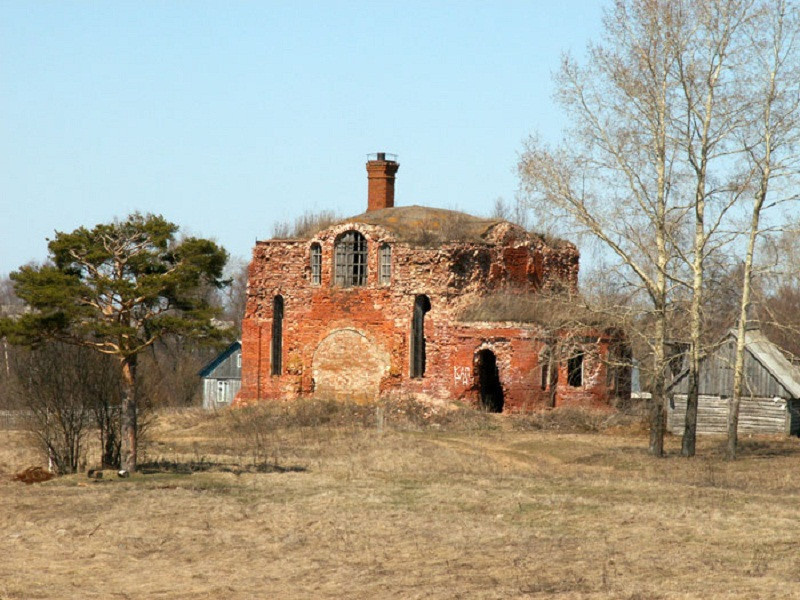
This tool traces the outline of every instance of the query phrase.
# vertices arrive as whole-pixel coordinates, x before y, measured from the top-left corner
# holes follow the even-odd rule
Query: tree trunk
[[[551,351],[549,355],[548,370],[549,395],[548,406],[552,408],[556,406],[557,399],[558,377],[558,370],[559,362],[558,357],[561,351],[560,345],[556,342],[551,345]]]
[[[760,214],[767,194],[768,184],[771,172],[769,162],[762,172],[762,179],[752,212],[748,244],[744,268],[742,294],[741,298],[734,366],[733,392],[729,405],[728,422],[727,457],[732,460],[736,458],[738,446],[738,423],[744,380],[745,337],[746,333],[752,286],[752,275],[755,247],[759,231]],[[767,148],[766,161],[770,159],[769,144]]]
[[[728,423],[727,456],[731,460],[735,459],[738,451],[738,423],[744,380],[745,335],[751,298],[754,256],[757,238],[759,234],[760,218],[772,175],[773,130],[774,124],[772,116],[773,103],[779,102],[776,93],[778,70],[781,64],[784,44],[783,32],[785,4],[781,2],[776,5],[777,10],[776,15],[777,20],[774,24],[774,38],[772,60],[761,119],[763,136],[763,158],[755,161],[760,175],[759,187],[755,196],[751,219],[747,251],[744,265],[743,282],[737,337],[734,371],[733,392],[729,406]]]
[[[685,426],[682,442],[681,454],[685,457],[695,457],[696,449],[697,419],[699,396],[700,358],[702,322],[703,260],[702,261],[703,245],[698,239],[695,244],[695,253],[693,294],[690,312],[691,324],[691,341],[687,380],[688,386],[686,403]],[[702,237],[702,218],[698,223],[698,229],[697,238]],[[702,201],[698,199],[698,203],[702,205]],[[696,209],[702,213],[702,208]]]
[[[696,433],[699,392],[699,370],[695,363],[694,351],[693,350],[690,359],[690,367],[688,375],[688,385],[685,421],[685,427],[682,442],[682,449],[681,454],[685,457],[694,457],[696,450]]]
[[[103,449],[102,464],[103,468],[120,468],[120,453],[118,431],[116,426],[117,422],[113,414],[113,408],[108,406],[103,416],[103,420],[100,426],[103,432],[101,437]]]
[[[731,460],[735,459],[738,451],[738,427],[741,399],[743,372],[744,347],[746,327],[746,322],[740,318],[740,320],[737,331],[738,333],[735,358],[734,373],[733,392],[729,402],[729,406],[727,422],[727,458]]]
[[[696,444],[697,414],[699,395],[700,360],[703,326],[703,295],[705,259],[707,235],[705,229],[705,216],[707,147],[704,143],[701,153],[702,159],[697,182],[694,211],[695,215],[694,255],[692,263],[692,299],[690,309],[690,356],[688,374],[688,385],[684,435],[682,441],[682,456],[691,457],[695,456]],[[710,92],[707,102],[706,114],[711,115],[711,99],[714,95]],[[706,133],[710,125],[707,117],[705,124]],[[708,134],[704,133],[704,141]]]
[[[135,390],[136,355],[124,359],[122,363],[122,374],[123,378],[122,391],[121,438],[121,469],[130,472],[135,472],[137,460],[137,404]]]
[[[666,428],[666,396],[665,392],[666,386],[666,371],[665,367],[666,363],[665,341],[666,331],[665,312],[662,306],[658,306],[657,312],[655,344],[653,350],[653,382],[651,390],[650,421],[650,436],[649,451],[652,456],[661,457],[664,453],[664,439]]]
[[[656,457],[661,457],[664,453],[664,435],[666,427],[665,403],[663,389],[663,381],[661,386],[654,382],[651,398],[650,415],[650,432],[649,453]]]
[[[11,374],[9,361],[8,348],[7,340],[4,337],[3,342],[3,348],[4,358],[6,377],[10,379]]]

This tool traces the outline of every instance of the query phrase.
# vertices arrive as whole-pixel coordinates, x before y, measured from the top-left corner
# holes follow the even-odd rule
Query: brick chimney
[[[396,155],[389,154],[387,160],[387,153],[381,152],[369,156],[366,166],[368,177],[368,211],[394,207],[394,193],[395,175],[399,167]]]

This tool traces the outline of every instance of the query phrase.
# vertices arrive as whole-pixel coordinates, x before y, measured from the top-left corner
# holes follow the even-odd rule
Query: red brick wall
[[[541,389],[539,358],[542,332],[535,327],[516,324],[470,324],[458,322],[458,312],[484,294],[507,287],[531,292],[556,285],[577,288],[578,254],[574,246],[565,243],[555,249],[513,225],[502,223],[491,230],[485,243],[452,242],[429,247],[407,244],[383,227],[363,224],[343,224],[331,227],[310,240],[257,242],[249,270],[248,298],[243,327],[243,369],[240,402],[314,395],[370,401],[383,394],[409,394],[434,400],[460,399],[477,404],[479,399],[475,367],[476,352],[485,347],[495,352],[507,410],[523,410],[548,405],[550,393]],[[338,236],[352,228],[362,233],[368,241],[367,286],[342,289],[332,285],[334,242]],[[570,389],[563,364],[555,403],[608,404],[603,363],[587,356],[585,386]],[[414,301],[419,293],[429,297],[432,309],[424,316],[427,366],[424,378],[410,378],[410,335]],[[270,367],[273,298],[280,293],[284,300],[282,375],[271,376]],[[384,242],[392,246],[392,276],[390,285],[378,284],[378,248]],[[310,247],[316,241],[322,248],[322,284],[311,284]]]
[[[399,164],[393,161],[381,160],[371,160],[366,165],[368,176],[368,211],[394,207],[394,202],[395,176],[399,168]]]

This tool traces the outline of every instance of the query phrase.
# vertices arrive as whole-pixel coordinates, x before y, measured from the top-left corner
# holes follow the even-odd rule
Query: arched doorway
[[[487,349],[481,349],[476,356],[476,370],[478,381],[478,387],[480,395],[480,404],[481,408],[489,412],[503,412],[504,396],[502,386],[500,382],[499,373],[495,353]]]

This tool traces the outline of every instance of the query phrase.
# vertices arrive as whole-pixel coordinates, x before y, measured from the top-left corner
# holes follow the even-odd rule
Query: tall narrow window
[[[551,361],[549,349],[543,349],[540,354],[539,358],[541,379],[540,380],[540,384],[541,390],[546,390],[550,384],[550,363]]]
[[[342,287],[361,286],[366,285],[367,267],[367,243],[363,235],[355,231],[349,231],[342,235],[335,244],[335,284]]]
[[[617,393],[621,360],[619,356],[618,348],[613,345],[609,347],[606,359],[606,386],[609,392],[613,394]]]
[[[321,285],[322,259],[321,246],[317,243],[311,244],[310,253],[311,279],[312,285]]]
[[[216,401],[220,403],[227,401],[228,391],[228,381],[224,380],[217,380],[217,394]]]
[[[282,296],[278,295],[274,297],[273,304],[272,336],[271,349],[271,375],[281,375],[282,371],[282,325],[284,313],[284,301]]]
[[[568,360],[568,384],[573,387],[581,387],[583,384],[583,376],[584,354],[583,350],[576,350]]]
[[[412,321],[411,336],[411,353],[410,376],[413,378],[420,378],[424,375],[426,367],[426,353],[424,327],[424,319],[425,315],[431,308],[430,299],[424,295],[417,295],[415,298]]]
[[[379,262],[380,284],[383,285],[387,285],[391,283],[391,267],[392,249],[388,244],[384,244],[380,247]]]

